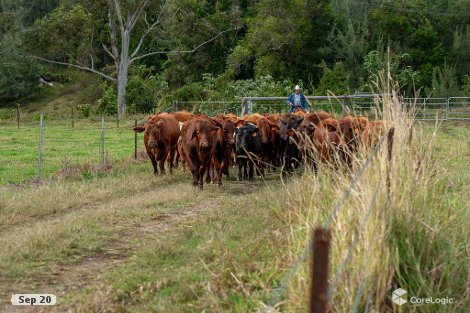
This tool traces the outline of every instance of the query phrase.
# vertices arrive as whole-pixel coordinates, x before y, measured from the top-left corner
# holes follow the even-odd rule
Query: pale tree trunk
[[[128,81],[128,75],[130,63],[129,55],[130,37],[130,33],[131,32],[127,31],[122,32],[121,47],[121,51],[119,61],[119,65],[117,83],[118,86],[117,91],[117,95],[118,117],[121,118],[126,112],[126,104],[125,100],[126,92],[126,88]]]

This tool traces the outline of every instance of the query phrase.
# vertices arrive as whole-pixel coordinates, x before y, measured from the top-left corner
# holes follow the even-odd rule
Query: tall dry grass
[[[468,307],[470,278],[468,269],[469,251],[469,220],[464,208],[447,206],[442,197],[446,184],[441,178],[433,150],[435,133],[430,137],[425,135],[422,127],[413,120],[413,109],[404,109],[403,99],[392,87],[391,80],[387,80],[383,89],[385,96],[377,99],[376,116],[385,122],[386,129],[394,128],[393,150],[389,161],[387,140],[353,187],[349,196],[334,215],[332,209],[350,186],[354,174],[364,163],[372,150],[362,145],[354,159],[352,172],[340,165],[320,164],[317,175],[307,168],[305,175],[286,181],[287,207],[282,217],[290,227],[289,244],[291,248],[285,257],[291,265],[310,240],[313,227],[328,224],[332,236],[329,287],[331,312],[444,312],[465,312]],[[289,282],[282,298],[277,299],[276,309],[285,312],[307,312],[310,284],[310,266],[304,261]],[[408,303],[401,307],[391,302],[392,291],[400,287],[408,291],[408,296],[441,298],[454,297],[455,303],[446,305],[432,304],[418,306]]]

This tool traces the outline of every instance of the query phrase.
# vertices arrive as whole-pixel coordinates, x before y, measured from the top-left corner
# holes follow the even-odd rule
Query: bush
[[[93,109],[91,105],[87,103],[83,104],[79,104],[77,107],[77,111],[82,115],[82,117],[86,118],[90,117]]]
[[[132,75],[129,80],[126,91],[126,97],[127,111],[130,113],[148,113],[154,111],[157,103],[161,100],[163,95],[168,89],[168,84],[163,80],[161,76],[156,75],[144,77],[137,75]]]
[[[117,93],[116,86],[114,85],[110,85],[105,88],[105,91],[102,98],[98,100],[98,104],[97,113],[102,114],[110,115],[114,115],[117,114]]]

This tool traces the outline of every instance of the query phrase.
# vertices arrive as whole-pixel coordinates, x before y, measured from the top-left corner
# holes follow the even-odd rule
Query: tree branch
[[[144,41],[148,34],[153,31],[158,24],[160,24],[161,18],[163,14],[164,9],[167,2],[166,1],[162,1],[162,3],[159,14],[156,21],[151,25],[149,26],[140,39],[138,44],[136,48],[132,54],[131,55],[131,59],[137,56]],[[145,17],[145,21],[147,24],[148,25],[146,18]]]
[[[108,4],[109,8],[108,15],[109,21],[108,21],[110,29],[110,34],[111,44],[112,54],[110,53],[112,56],[117,66],[117,59],[119,55],[118,51],[117,46],[116,26],[112,0],[108,0]]]
[[[224,34],[230,31],[238,29],[238,27],[234,28],[231,28],[227,30],[223,31],[219,33],[215,36],[208,40],[202,43],[190,50],[179,50],[159,51],[155,51],[131,58],[130,63],[128,64],[132,64],[134,61],[150,56],[160,54],[191,53],[195,52],[197,50],[203,46],[213,41]]]
[[[121,8],[119,2],[119,0],[114,0],[114,9],[115,9],[118,20],[120,26],[121,32],[124,32],[124,25],[122,13]],[[110,1],[112,0],[108,0]],[[110,8],[111,10],[111,7]]]
[[[106,79],[114,82],[118,81],[116,79],[99,71],[87,66],[76,64],[64,62],[55,61],[36,56],[32,55],[26,55],[26,57],[27,57],[54,64],[63,65],[73,67],[83,70],[91,72],[101,76]]]
[[[143,12],[144,9],[148,2],[148,0],[141,0],[137,5],[137,7],[133,13],[132,13],[129,21],[128,22],[129,31],[132,31]]]

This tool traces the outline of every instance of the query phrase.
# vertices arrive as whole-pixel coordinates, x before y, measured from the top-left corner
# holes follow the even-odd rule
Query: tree
[[[291,78],[295,80],[301,80],[319,82],[321,71],[316,65],[320,63],[322,59],[319,49],[327,44],[326,38],[332,26],[333,18],[329,5],[329,1],[323,0],[285,0],[281,1],[269,0],[262,0],[256,5],[257,15],[249,19],[247,35],[234,50],[228,60],[230,68],[237,74],[243,66],[254,64],[254,72],[257,77],[269,75],[276,79]]]
[[[182,50],[172,50],[152,51],[144,52],[143,47],[149,35],[156,31],[161,24],[164,15],[167,1],[161,0],[154,16],[148,16],[145,9],[151,4],[156,4],[148,0],[107,0],[109,41],[106,43],[102,43],[102,47],[113,61],[114,66],[115,75],[105,73],[95,67],[95,62],[92,52],[85,57],[90,59],[86,65],[84,62],[84,56],[82,55],[67,61],[59,61],[50,59],[42,56],[32,55],[29,56],[46,62],[74,67],[95,73],[108,80],[116,82],[117,86],[117,107],[118,115],[121,116],[126,113],[126,87],[128,82],[129,68],[134,62],[153,55],[179,53],[192,53],[201,47],[221,36],[232,29],[228,29],[220,32],[211,38],[199,44],[192,49]]]

